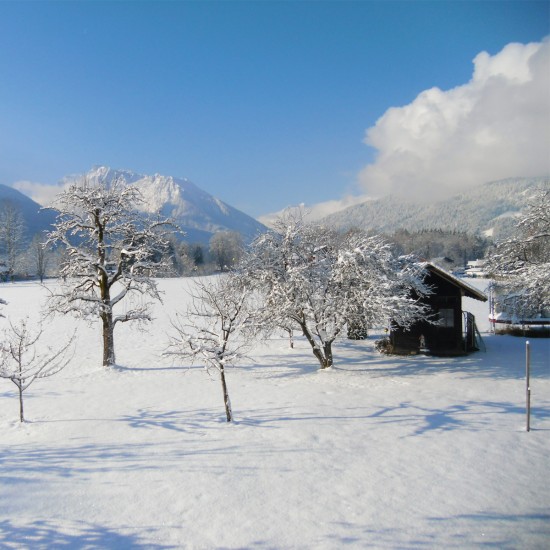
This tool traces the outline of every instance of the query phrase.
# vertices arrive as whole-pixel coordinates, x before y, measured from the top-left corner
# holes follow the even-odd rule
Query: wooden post
[[[530,430],[530,392],[531,394],[530,385],[530,345],[529,341],[526,341],[526,431],[529,432]]]

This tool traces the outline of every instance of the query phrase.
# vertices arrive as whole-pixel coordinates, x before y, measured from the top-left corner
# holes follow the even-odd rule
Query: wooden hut
[[[485,302],[488,299],[486,295],[443,269],[431,263],[424,264],[427,273],[425,281],[432,289],[432,293],[421,300],[429,306],[431,314],[439,321],[436,325],[422,319],[406,331],[397,325],[391,328],[389,340],[389,353],[405,354],[426,353],[445,356],[456,355],[462,355],[478,349],[480,339],[473,314],[462,311],[462,297],[464,296]]]

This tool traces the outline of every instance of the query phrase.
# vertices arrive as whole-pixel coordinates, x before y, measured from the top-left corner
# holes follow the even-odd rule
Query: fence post
[[[530,345],[529,341],[526,341],[526,431],[529,432],[530,430],[530,410],[531,406],[530,401],[530,396],[531,392],[530,387]]]

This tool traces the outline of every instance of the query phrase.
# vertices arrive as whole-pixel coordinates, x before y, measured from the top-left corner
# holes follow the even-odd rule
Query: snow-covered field
[[[0,379],[0,548],[453,548],[549,548],[550,540],[550,341],[532,339],[532,432],[525,432],[525,339],[484,334],[487,350],[463,358],[383,357],[374,350],[374,337],[364,342],[341,341],[335,349],[336,367],[321,373],[308,345],[300,338],[292,350],[283,336],[255,346],[248,361],[228,371],[227,376],[236,422],[226,424],[220,384],[199,368],[175,363],[162,356],[174,311],[183,309],[191,279],[161,280],[166,306],[156,306],[156,322],[143,332],[117,326],[116,339],[118,368],[106,371],[101,368],[100,330],[66,317],[47,322],[44,344],[58,345],[78,326],[76,354],[70,366],[52,378],[36,381],[26,393],[26,423],[20,425],[14,384]],[[14,321],[28,314],[36,320],[45,292],[37,283],[0,284],[0,297],[10,302],[2,311]],[[482,331],[487,329],[487,304],[468,300],[465,308],[475,313]],[[0,320],[2,331],[8,320]]]

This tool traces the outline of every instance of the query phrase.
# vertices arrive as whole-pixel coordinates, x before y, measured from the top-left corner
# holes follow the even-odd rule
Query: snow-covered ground
[[[54,377],[36,381],[25,394],[27,423],[19,424],[15,385],[0,379],[0,548],[8,548],[470,548],[549,548],[550,540],[550,341],[532,339],[532,432],[525,432],[525,339],[484,334],[487,351],[461,358],[383,357],[374,350],[374,336],[365,342],[342,341],[335,349],[336,367],[321,373],[305,341],[299,339],[292,350],[283,336],[255,346],[246,362],[228,371],[227,376],[236,422],[226,424],[219,381],[210,378],[201,368],[178,364],[163,356],[172,314],[184,306],[191,279],[161,280],[166,306],[156,308],[156,321],[145,333],[117,326],[116,340],[118,369],[102,370],[99,329],[65,317],[47,322],[43,344],[58,345],[78,326],[77,347],[72,365]],[[2,310],[14,321],[27,314],[36,319],[46,292],[35,283],[0,284],[0,297],[10,302]],[[464,308],[475,313],[481,330],[488,330],[487,304],[467,300]],[[0,319],[2,331],[8,320]]]

